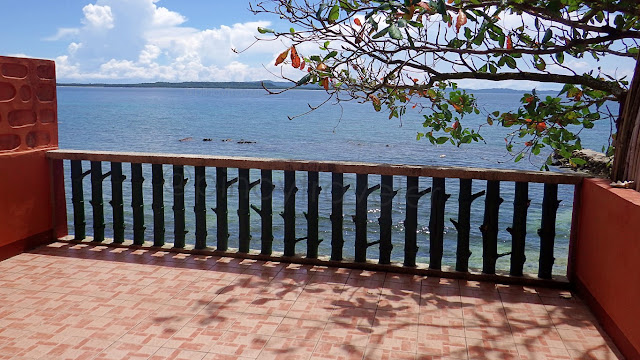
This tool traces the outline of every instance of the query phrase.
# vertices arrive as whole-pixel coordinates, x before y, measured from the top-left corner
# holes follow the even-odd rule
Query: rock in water
[[[569,168],[588,173],[592,175],[606,177],[610,176],[611,169],[611,165],[613,161],[613,156],[607,156],[602,153],[587,149],[580,150],[577,150],[572,153],[572,158],[577,158],[586,161],[586,164],[582,165],[573,164],[569,159],[563,158],[557,151],[553,155],[553,166],[557,166],[563,168]]]

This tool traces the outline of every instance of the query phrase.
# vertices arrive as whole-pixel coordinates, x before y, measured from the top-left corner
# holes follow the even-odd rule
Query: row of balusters
[[[458,214],[458,220],[451,219],[457,231],[456,271],[468,272],[470,253],[469,246],[472,202],[485,195],[484,221],[481,227],[483,255],[483,274],[496,274],[496,262],[499,257],[510,255],[510,276],[522,276],[525,259],[525,242],[527,230],[528,182],[516,182],[512,226],[507,229],[512,237],[511,253],[498,254],[498,231],[499,207],[503,201],[500,195],[500,181],[487,181],[486,191],[472,193],[472,179],[460,179]],[[227,167],[216,167],[216,207],[212,209],[216,214],[216,250],[227,251],[229,236],[228,207],[228,188],[237,183],[238,194],[239,252],[248,253],[251,247],[250,222],[250,209],[254,210],[261,217],[261,233],[260,254],[271,255],[273,251],[273,186],[272,170],[261,170],[260,179],[250,182],[250,169],[238,169],[238,177],[229,180]],[[396,195],[392,175],[381,175],[381,183],[369,188],[368,174],[356,174],[355,245],[355,262],[367,262],[367,248],[379,245],[379,264],[390,264],[392,248],[392,200]],[[104,174],[101,161],[92,161],[90,170],[83,171],[81,160],[71,160],[72,197],[75,239],[86,239],[83,178],[91,175],[91,202],[93,213],[93,242],[103,242],[105,237],[105,226],[103,200],[103,182],[107,177],[111,178],[113,218],[113,242],[122,244],[125,239],[125,227],[123,189],[124,176],[122,162],[111,162],[111,170]],[[442,266],[445,220],[445,204],[450,195],[445,192],[445,178],[433,178],[432,188],[420,190],[419,177],[407,176],[406,180],[404,266],[415,267],[417,254],[418,200],[426,194],[431,192],[431,203],[429,223],[429,269],[441,270]],[[318,258],[319,238],[319,172],[308,171],[307,210],[304,214],[307,221],[306,237],[296,237],[296,171],[284,171],[284,210],[281,215],[284,220],[284,256],[296,256],[296,243],[306,241],[306,258]],[[541,226],[537,233],[540,237],[539,278],[548,279],[552,276],[556,215],[559,203],[557,199],[558,184],[544,184]],[[342,261],[344,248],[343,215],[343,198],[350,185],[344,186],[343,173],[332,173],[331,199],[331,260]],[[153,246],[165,246],[164,177],[162,164],[152,164],[152,176]],[[173,165],[173,180],[174,248],[185,248],[186,223],[184,166]],[[206,249],[208,236],[205,167],[195,166],[195,249]],[[133,233],[133,245],[144,245],[145,235],[142,163],[131,163]],[[367,236],[367,202],[370,194],[380,189],[379,240],[370,242]],[[250,204],[250,191],[260,184],[261,207]]]

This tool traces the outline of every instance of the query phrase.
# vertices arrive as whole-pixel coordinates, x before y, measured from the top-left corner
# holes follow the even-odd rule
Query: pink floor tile
[[[173,253],[165,250],[116,248],[86,243],[70,245],[61,242],[0,262],[0,333],[0,359],[226,359],[583,359],[614,360],[622,358],[584,303],[566,291],[354,270],[231,258]]]
[[[217,340],[209,350],[208,352],[252,358],[258,358],[258,356],[266,344],[269,338],[268,336],[248,333],[243,333],[228,331]]]
[[[131,359],[135,360],[140,359],[147,359],[153,355],[154,353],[158,351],[159,347],[141,345],[116,342],[107,349],[98,354],[95,360],[112,360]]]
[[[316,341],[304,340],[288,338],[283,338],[274,336],[269,339],[261,353],[259,355],[259,359],[263,360],[305,360],[310,359],[316,347],[317,343]]]
[[[417,333],[412,331],[392,330],[388,330],[384,331],[377,331],[371,334],[369,338],[369,342],[368,346],[383,349],[404,352],[410,352],[415,353],[417,344]]]
[[[284,318],[285,317],[257,314],[243,314],[237,317],[232,325],[228,330],[234,332],[256,334],[271,336],[276,330]]]
[[[369,327],[360,327],[335,323],[328,323],[325,327],[319,339],[322,342],[336,344],[340,344],[357,347],[365,347],[368,343],[370,334],[373,332]]]
[[[284,318],[274,333],[274,336],[285,338],[288,338],[304,340],[318,341],[327,323],[320,321],[300,319]]]
[[[121,342],[131,344],[149,345],[152,346],[160,347],[166,343],[177,331],[176,329],[161,322],[143,321],[137,325],[118,340]]]
[[[187,350],[167,348],[159,348],[148,360],[202,360],[208,353],[204,352],[200,352]]]
[[[221,338],[225,331],[205,328],[184,327],[177,331],[169,340],[164,343],[163,347],[197,351],[201,351],[208,352],[215,343],[217,341]]]
[[[437,335],[425,334],[418,336],[417,347],[417,353],[424,356],[425,355],[446,357],[459,359],[462,358],[466,358],[467,354],[467,346],[465,337],[460,337],[444,335]]]
[[[386,349],[380,348],[371,347],[367,347],[365,351],[364,359],[367,360],[414,360],[417,358],[415,353],[411,352],[404,352]]]
[[[364,354],[365,348],[346,344],[336,343],[319,342],[314,351],[311,357],[312,360],[361,360]]]

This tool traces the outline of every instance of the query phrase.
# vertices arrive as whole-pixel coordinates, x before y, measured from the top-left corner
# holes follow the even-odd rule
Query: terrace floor
[[[115,248],[90,244],[70,244],[60,242],[0,262],[0,359],[384,359],[622,359],[584,304],[568,292],[495,284],[249,260],[172,253],[159,250]]]

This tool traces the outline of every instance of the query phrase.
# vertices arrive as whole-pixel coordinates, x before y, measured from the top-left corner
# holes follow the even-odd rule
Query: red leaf
[[[421,1],[417,5],[426,10],[429,11],[431,10],[430,6],[426,3]]]
[[[303,60],[301,63],[301,64],[299,68],[300,70],[304,70],[304,69],[306,65],[305,61]]]
[[[292,46],[291,49],[291,55],[290,57],[292,62],[292,66],[295,68],[299,68],[301,64],[301,60],[297,53],[297,52],[294,46]]]
[[[506,43],[506,47],[509,51],[510,50],[513,48],[512,41],[511,37],[509,37],[511,36],[507,37]]]
[[[329,79],[327,78],[323,78],[321,82],[324,89],[327,90],[329,89]]]
[[[287,49],[278,56],[275,62],[275,66],[277,66],[285,61],[286,58],[289,52],[289,49]]]
[[[358,26],[362,26],[361,20],[359,18],[355,18],[354,21],[354,23]]]

